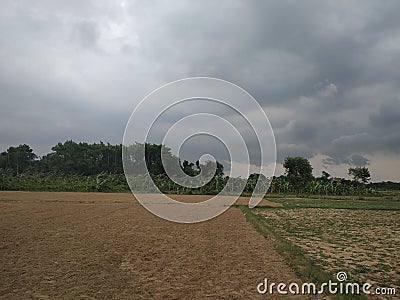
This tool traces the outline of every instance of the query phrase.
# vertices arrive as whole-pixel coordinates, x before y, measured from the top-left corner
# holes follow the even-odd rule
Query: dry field
[[[266,221],[280,236],[298,246],[321,267],[326,271],[334,274],[340,271],[345,271],[350,277],[357,278],[362,282],[369,282],[375,286],[382,287],[394,287],[400,292],[400,210],[362,210],[318,208],[300,208],[298,209],[260,209],[255,212],[264,216]]]
[[[266,299],[265,295],[257,295],[256,285],[265,278],[275,282],[300,282],[275,250],[270,242],[255,231],[237,208],[231,208],[217,218],[198,224],[178,224],[163,220],[149,213],[129,194],[0,192],[0,299]],[[200,196],[177,196],[177,200],[199,201],[205,199]],[[268,295],[269,300],[276,297]],[[244,203],[249,199],[240,199]]]

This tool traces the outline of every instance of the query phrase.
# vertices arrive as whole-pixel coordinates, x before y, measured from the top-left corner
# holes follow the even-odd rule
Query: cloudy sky
[[[242,87],[254,96],[267,113],[276,137],[278,162],[287,156],[303,156],[311,159],[316,176],[324,169],[336,176],[345,176],[348,165],[368,165],[374,180],[400,180],[400,17],[400,0],[373,1],[287,1],[283,0],[269,1],[76,1],[1,1],[0,19],[0,150],[4,152],[9,146],[27,142],[40,155],[48,153],[52,145],[71,138],[76,141],[121,143],[125,127],[133,108],[151,91],[170,81],[193,76],[210,76],[230,81]]]

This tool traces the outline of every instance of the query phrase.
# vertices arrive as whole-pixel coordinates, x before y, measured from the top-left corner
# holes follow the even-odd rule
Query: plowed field
[[[237,208],[231,208],[223,214],[211,220],[196,224],[181,224],[169,222],[154,216],[146,210],[129,194],[0,192],[0,299],[267,299],[275,298],[279,295],[258,295],[257,284],[265,279],[275,282],[300,282],[269,241],[256,232]],[[177,200],[194,202],[203,200],[208,196],[177,196]],[[243,198],[238,201],[245,204],[248,199]]]

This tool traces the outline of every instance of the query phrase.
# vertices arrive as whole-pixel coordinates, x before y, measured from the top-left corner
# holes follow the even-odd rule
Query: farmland
[[[249,198],[241,197],[235,206],[213,220],[196,224],[181,224],[165,221],[147,212],[129,193],[23,192],[0,192],[0,299],[246,299],[285,298],[284,295],[258,295],[256,287],[265,277],[272,282],[313,282],[320,283],[333,278],[338,271],[345,271],[351,280],[359,282],[367,281],[379,287],[396,287],[399,292],[399,236],[400,204],[397,193],[388,199],[382,197],[361,200],[343,199],[314,199],[282,197],[273,197],[271,201],[263,200],[260,207],[253,210],[246,208]],[[175,200],[186,202],[201,202],[211,197],[203,195],[172,195]],[[294,298],[303,299],[303,294]]]
[[[315,281],[322,282],[342,271],[346,272],[351,282],[369,282],[375,286],[396,288],[397,293],[400,289],[400,201],[396,200],[370,199],[358,200],[344,199],[290,199],[274,199],[284,205],[279,208],[258,208],[250,212],[248,209],[242,208],[254,218],[253,222],[259,227],[265,236],[275,237],[275,244],[286,257],[288,262],[303,278],[307,277]]]
[[[265,241],[244,218],[239,209],[233,207],[220,216],[209,221],[197,224],[178,224],[163,220],[147,212],[130,194],[0,192],[0,299],[195,299],[263,299],[256,292],[256,285],[266,277],[275,281],[299,281],[298,277],[294,274],[270,243]],[[176,200],[202,201],[208,196],[177,196]],[[244,204],[248,199],[243,198],[238,202]]]

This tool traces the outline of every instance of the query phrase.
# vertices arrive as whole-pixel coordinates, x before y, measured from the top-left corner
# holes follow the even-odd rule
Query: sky
[[[368,166],[374,181],[388,180],[400,181],[400,20],[400,1],[395,0],[273,1],[156,1],[52,1],[5,1],[0,3],[0,151],[22,143],[29,144],[39,156],[48,153],[53,145],[71,139],[75,141],[121,143],[127,122],[135,106],[148,94],[166,83],[183,78],[200,76],[220,78],[232,82],[249,92],[260,104],[269,118],[276,139],[277,153],[277,176],[282,172],[282,160],[288,156],[301,156],[310,159],[317,177],[323,169],[335,176],[346,177],[349,166]]]

